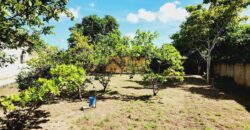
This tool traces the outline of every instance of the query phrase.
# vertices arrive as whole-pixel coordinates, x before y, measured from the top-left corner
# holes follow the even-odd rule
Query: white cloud
[[[155,15],[157,14],[151,11],[147,11],[144,9],[140,9],[138,12],[138,16],[139,18],[149,22],[154,21],[155,21],[155,20],[157,16]]]
[[[181,21],[185,20],[185,19],[188,15],[187,11],[183,8],[177,8],[175,3],[168,3],[164,4],[164,5],[160,7],[160,9],[158,13],[158,17],[160,21],[164,23],[174,21]]]
[[[78,8],[70,8],[69,10],[73,15],[76,20],[79,16],[79,14],[81,7],[76,7]]]
[[[138,23],[139,22],[139,18],[136,14],[130,13],[129,13],[127,17],[127,20],[132,23]]]
[[[79,16],[80,11],[81,7],[76,7],[78,8],[69,8],[69,10],[73,15],[76,20]],[[66,18],[67,18],[66,14],[64,13],[63,12],[60,16],[61,19]]]
[[[90,2],[89,7],[94,8],[95,7],[95,3],[91,3]]]
[[[132,39],[133,38],[135,37],[135,33],[134,32],[130,32],[124,35],[127,36]]]
[[[178,1],[174,1],[176,2],[169,2],[160,7],[158,11],[152,12],[154,11],[148,11],[144,9],[139,9],[137,13],[138,14],[130,13],[128,14],[127,19],[129,22],[133,23],[137,23],[141,20],[144,20],[148,22],[152,22],[156,20],[157,19],[162,22],[165,23],[175,21],[181,21],[185,20],[185,18],[189,15],[187,11],[183,8],[179,7],[176,6],[181,3]]]

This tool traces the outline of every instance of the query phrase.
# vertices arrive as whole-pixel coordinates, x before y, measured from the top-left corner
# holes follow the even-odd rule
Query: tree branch
[[[205,61],[207,62],[207,61],[206,57],[202,55],[202,54],[198,48],[195,48],[196,50]]]

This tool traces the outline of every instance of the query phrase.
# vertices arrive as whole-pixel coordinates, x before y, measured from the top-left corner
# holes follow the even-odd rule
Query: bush
[[[51,69],[51,73],[53,78],[52,78],[57,84],[60,88],[60,90],[66,89],[65,90],[68,92],[74,93],[78,91],[80,91],[81,86],[83,86],[86,79],[86,73],[84,69],[76,67],[77,66],[72,65],[68,65],[62,64],[64,65],[56,65],[56,67]]]
[[[51,68],[55,67],[56,64],[60,64],[63,63],[62,57],[63,53],[58,50],[58,48],[54,47],[50,47],[45,49],[44,50],[39,52],[39,56],[38,57],[33,59],[28,62],[28,66],[27,68],[23,68],[21,72],[18,75],[16,80],[19,86],[19,89],[22,90],[28,89],[30,86],[39,88],[39,83],[37,82],[39,78],[44,78],[49,79],[52,77],[50,71]]]
[[[166,62],[168,67],[165,69],[162,75],[166,77],[166,81],[169,82],[173,83],[178,82],[183,82],[184,80],[183,75],[185,74],[184,71],[184,66],[183,68],[181,59],[182,57],[178,51],[173,45],[169,44],[164,44],[166,45],[163,45],[160,52],[163,53],[160,56],[162,61]]]
[[[50,74],[51,72],[52,78],[50,79],[39,78],[36,82],[37,83],[39,87],[29,87],[24,90],[19,94],[17,94],[0,98],[0,106],[4,108],[6,114],[8,110],[13,111],[17,107],[22,108],[26,107],[30,107],[32,111],[33,109],[38,107],[42,102],[47,100],[50,96],[55,96],[60,95],[61,90],[63,89],[70,92],[77,92],[79,89],[84,83],[86,77],[85,72],[85,70],[81,68],[77,68],[76,66],[72,65],[68,65],[62,64],[64,65],[56,65],[56,67],[51,69]]]

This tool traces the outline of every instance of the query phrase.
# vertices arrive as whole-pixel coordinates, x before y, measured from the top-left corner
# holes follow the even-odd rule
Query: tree
[[[64,56],[60,56],[63,55],[65,55],[56,47],[51,47],[47,46],[39,51],[38,52],[39,55],[35,58],[31,59],[27,64],[28,65],[27,67],[22,69],[22,71],[18,74],[17,79],[18,86],[20,90],[24,90],[30,87],[31,86],[35,87],[39,87],[41,85],[37,82],[39,78],[43,78],[50,79],[52,76],[50,72],[50,69],[56,66],[56,64],[60,64],[64,63]]]
[[[65,14],[73,19],[73,16],[66,7],[66,4],[69,2],[66,0],[24,0],[18,1],[14,0],[1,0],[0,3],[0,63],[0,68],[6,63],[15,61],[13,56],[9,56],[3,52],[3,49],[14,49],[22,47],[29,51],[35,46],[40,43],[40,36],[43,34],[51,34],[52,26],[49,26],[45,23],[48,22],[52,19],[59,20],[60,14],[64,13]]]
[[[121,36],[120,32],[118,29],[119,25],[116,20],[116,19],[108,15],[103,18],[101,18],[96,15],[91,15],[83,18],[82,23],[77,23],[74,27],[70,28],[71,34],[68,40],[69,44],[68,55],[69,63],[86,68],[87,72],[97,72],[102,74],[96,74],[97,78],[103,86],[105,91],[108,86],[108,84],[112,75],[110,73],[106,73],[106,66],[110,63],[111,59],[118,56],[120,57],[124,56],[125,41]]]
[[[228,34],[226,40],[216,47],[214,51],[214,59],[216,62],[231,63],[246,63],[250,61],[250,52],[249,54],[250,48],[250,41],[249,43],[250,35],[250,26],[246,24],[242,24],[239,26],[233,26],[231,29],[233,30],[229,33]]]
[[[239,24],[242,20],[239,14],[242,9],[248,4],[245,0],[234,0],[230,1],[226,0],[205,0],[204,3],[209,5],[208,9],[204,7],[200,4],[197,6],[190,6],[186,8],[190,15],[184,23],[180,26],[181,30],[172,36],[172,39],[176,42],[182,42],[186,44],[192,48],[192,50],[198,51],[203,58],[207,63],[207,81],[209,84],[210,76],[210,69],[212,58],[212,54],[215,47],[223,41],[224,41],[227,34],[231,30],[227,29],[231,26],[235,26]]]
[[[119,25],[115,18],[109,15],[108,15],[103,18],[101,18],[96,15],[90,15],[83,18],[81,23],[77,23],[74,27],[70,28],[70,31],[76,31],[82,35],[87,36],[89,41],[88,42],[88,43],[97,44],[103,35],[106,35],[110,33],[116,33],[120,34],[119,30],[118,32]],[[70,37],[68,40],[70,44],[69,46],[70,48],[71,44],[74,44],[75,39],[73,37],[73,32],[70,36]]]
[[[112,76],[112,71],[111,73],[107,72],[106,71],[106,67],[110,62],[113,57],[116,57],[117,53],[116,53],[115,49],[117,45],[118,44],[119,44],[120,35],[119,35],[116,33],[109,33],[101,38],[100,40],[95,46],[96,49],[95,52],[99,61],[99,63],[97,66],[98,69],[96,71],[100,74],[97,74],[97,78],[103,86],[104,89],[102,90],[105,92],[108,85]]]
[[[42,85],[38,88],[34,87],[30,87],[27,89],[23,91],[18,94],[14,94],[9,96],[1,97],[0,100],[0,107],[2,107],[4,111],[4,114],[6,114],[7,121],[6,124],[8,129],[24,129],[25,125],[30,119],[30,115],[33,114],[36,109],[41,106],[43,102],[47,100],[49,96],[56,96],[60,94],[58,87],[54,84],[57,84],[52,80],[42,80],[38,79],[41,84]],[[14,118],[13,116],[14,113]]]
[[[150,68],[150,64],[153,58],[155,57],[157,49],[154,45],[153,42],[157,37],[159,35],[155,32],[145,32],[138,30],[137,29],[134,39],[132,40],[131,47],[132,45],[130,55],[132,59],[138,59],[143,58],[145,59],[145,63],[139,71],[140,73],[144,75],[144,79],[150,82],[150,84],[152,87],[154,96],[156,95],[158,91],[157,84],[158,80],[161,79],[161,76],[152,72],[152,71]]]
[[[16,112],[18,115],[14,117],[17,121],[15,122],[11,122],[13,121],[13,117],[9,120],[7,121],[7,125],[8,129],[23,129],[23,128],[29,119],[29,115],[30,115],[39,107],[45,102],[49,100],[51,96],[52,97],[59,96],[63,90],[64,91],[73,93],[78,93],[80,100],[81,98],[81,88],[86,78],[85,70],[81,68],[79,68],[73,65],[67,65],[63,64],[61,65],[57,65],[53,68],[51,68],[50,72],[52,76],[50,79],[42,78],[40,78],[36,81],[39,83],[39,87],[29,87],[18,94],[14,94],[9,96],[1,97],[0,100],[0,108],[1,106],[4,110],[4,114],[11,114],[10,112]],[[22,119],[17,119],[20,118]],[[8,115],[7,116],[8,119]]]
[[[185,79],[183,77],[184,73],[184,69],[182,65],[182,56],[180,54],[173,45],[169,44],[163,44],[159,51],[160,53],[157,58],[158,58],[160,63],[159,69],[160,71],[161,64],[166,65],[166,67],[163,72],[163,76],[166,76],[166,80],[169,82],[181,82]],[[159,70],[158,73],[160,73]]]
[[[137,59],[143,58],[145,59],[145,63],[143,67],[142,65],[142,71],[146,72],[148,69],[150,63],[155,53],[157,48],[154,46],[153,42],[158,36],[159,35],[155,32],[152,32],[154,33],[147,31],[149,32],[145,32],[143,31],[137,30],[134,38],[131,42],[131,45],[130,56],[132,59],[132,60],[134,59],[139,60]]]
[[[79,98],[81,101],[82,97],[81,92],[82,92],[82,88],[86,79],[86,73],[84,69],[83,68],[79,68],[73,65],[67,65],[64,64],[60,65],[56,65],[56,67],[51,69],[50,72],[52,75],[52,80],[54,80],[60,91],[65,90],[66,90],[67,93],[78,93]]]
[[[125,37],[118,37],[117,41],[116,42],[115,48],[114,49],[116,50],[114,50],[116,54],[116,57],[114,58],[118,58],[117,64],[118,64],[121,69],[121,73],[125,72],[124,71],[124,69],[128,64],[129,57],[129,53],[131,42],[131,41],[128,37],[124,36]]]
[[[68,60],[64,61],[69,64],[73,64],[79,67],[80,67],[84,68],[87,72],[88,73],[94,71],[99,62],[98,59],[98,58],[94,50],[94,45],[89,44],[86,36],[84,36],[80,33],[75,30],[71,30],[72,34],[71,33],[71,38],[74,42],[70,45],[68,46],[72,46],[65,52],[67,53],[65,57]]]
[[[184,73],[183,71],[184,69],[182,65],[182,60],[181,62],[182,57],[178,51],[177,51],[173,45],[169,44],[163,44],[162,47],[156,50],[152,58],[153,59],[150,65],[147,73],[145,74],[144,79],[145,81],[149,81],[152,86],[153,90],[153,94],[154,96],[157,95],[159,87],[160,87],[165,83],[176,83],[181,82],[185,79],[183,77]],[[158,63],[152,65],[153,61]]]

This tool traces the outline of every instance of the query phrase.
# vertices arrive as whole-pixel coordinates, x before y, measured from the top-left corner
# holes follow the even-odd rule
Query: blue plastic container
[[[89,99],[89,106],[93,108],[96,107],[96,97],[94,96],[90,96]]]

